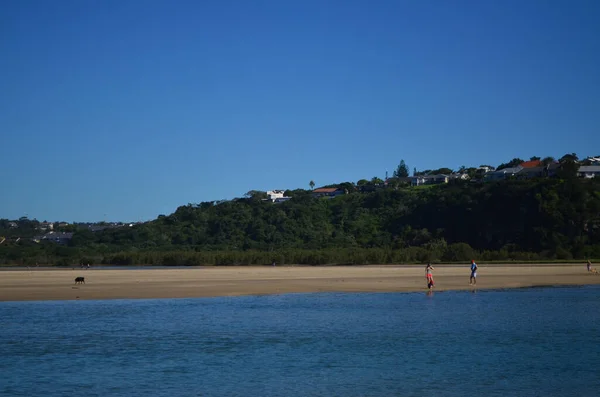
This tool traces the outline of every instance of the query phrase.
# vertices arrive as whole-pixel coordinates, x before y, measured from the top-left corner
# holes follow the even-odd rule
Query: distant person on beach
[[[476,284],[476,272],[478,267],[474,260],[472,260],[471,263],[471,272],[469,285]]]
[[[434,270],[434,269],[429,262],[426,267],[426,276],[428,289],[430,289],[431,290],[434,285],[433,275],[432,274],[432,270]]]
[[[594,273],[598,273],[596,269],[591,267],[593,266],[592,265],[590,260],[588,260],[587,263],[587,271],[590,272]]]

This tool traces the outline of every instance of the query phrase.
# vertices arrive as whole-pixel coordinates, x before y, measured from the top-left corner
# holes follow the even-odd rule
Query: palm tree
[[[312,179],[309,183],[309,185],[312,191],[314,189],[315,183]]]

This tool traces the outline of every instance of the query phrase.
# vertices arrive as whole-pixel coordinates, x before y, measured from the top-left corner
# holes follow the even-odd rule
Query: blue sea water
[[[0,396],[417,396],[600,396],[600,287],[592,287],[540,288],[496,291],[413,293],[331,293],[185,299],[23,302],[0,302]]]

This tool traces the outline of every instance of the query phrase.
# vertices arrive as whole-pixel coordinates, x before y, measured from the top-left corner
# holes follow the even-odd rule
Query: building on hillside
[[[33,241],[38,243],[42,241],[48,241],[60,244],[68,244],[72,238],[74,233],[58,232],[52,232],[54,231],[42,235],[33,237]]]
[[[347,193],[343,190],[338,188],[317,188],[319,189],[314,189],[312,192],[313,197],[317,198],[322,197],[327,197],[331,198]]]
[[[291,197],[279,197],[281,198],[277,198],[272,202],[277,203],[281,203],[287,201],[291,199]]]
[[[527,161],[520,164],[521,167],[526,168],[531,168],[542,167],[543,165],[542,161],[540,160],[529,160],[531,161]]]
[[[518,174],[519,178],[529,179],[534,178],[543,178],[552,177],[556,176],[557,172],[560,168],[560,164],[556,162],[544,166],[544,165],[523,168]]]
[[[12,222],[12,221],[8,223],[8,227],[11,228],[18,228],[18,224],[16,222]]]
[[[545,172],[545,167],[541,166],[537,167],[531,167],[523,168],[518,174],[519,178],[529,179],[536,178],[541,178],[547,176]]]
[[[470,176],[466,173],[454,173],[450,175],[449,174],[449,179],[452,180],[469,180],[470,178]]]
[[[291,198],[289,197],[285,197],[285,191],[283,190],[274,190],[270,191],[267,191],[266,193],[268,197],[267,201],[270,201],[274,203],[278,203],[289,200]]]
[[[437,175],[425,175],[415,176],[411,177],[411,186],[430,185],[448,183],[450,176],[443,174]]]
[[[416,176],[411,177],[411,186],[416,186],[425,185],[426,183],[426,181],[425,176],[420,175],[416,175]]]
[[[584,178],[591,178],[600,177],[600,165],[594,165],[590,166],[580,166],[578,170],[578,176]]]
[[[49,222],[41,222],[37,228],[36,226],[36,230],[44,231],[48,230],[52,231],[54,226],[53,223]]]
[[[489,166],[481,166],[477,168],[475,172],[478,174],[484,174],[486,173],[495,171],[495,167]]]
[[[484,180],[488,181],[499,180],[505,179],[517,176],[524,168],[520,166],[505,168],[484,174]]]
[[[284,197],[284,191],[282,190],[273,190],[271,191],[267,191],[266,193],[267,195],[270,200],[275,200],[276,198],[280,198]]]

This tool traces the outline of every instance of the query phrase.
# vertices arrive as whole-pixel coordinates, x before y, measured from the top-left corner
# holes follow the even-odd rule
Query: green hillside
[[[45,242],[39,244],[26,240],[18,243],[0,245],[0,263],[49,263],[72,264],[84,261],[124,264],[138,263],[176,265],[215,264],[267,264],[273,261],[280,263],[397,263],[435,261],[465,261],[473,257],[482,260],[556,260],[600,258],[600,180],[568,179],[540,179],[536,180],[481,183],[459,182],[420,189],[408,187],[382,188],[366,193],[353,191],[334,198],[313,198],[310,191],[298,190],[288,193],[293,199],[282,203],[265,202],[258,191],[252,197],[220,202],[209,202],[180,206],[174,213],[143,224],[94,232],[86,230],[76,231],[67,247]]]

